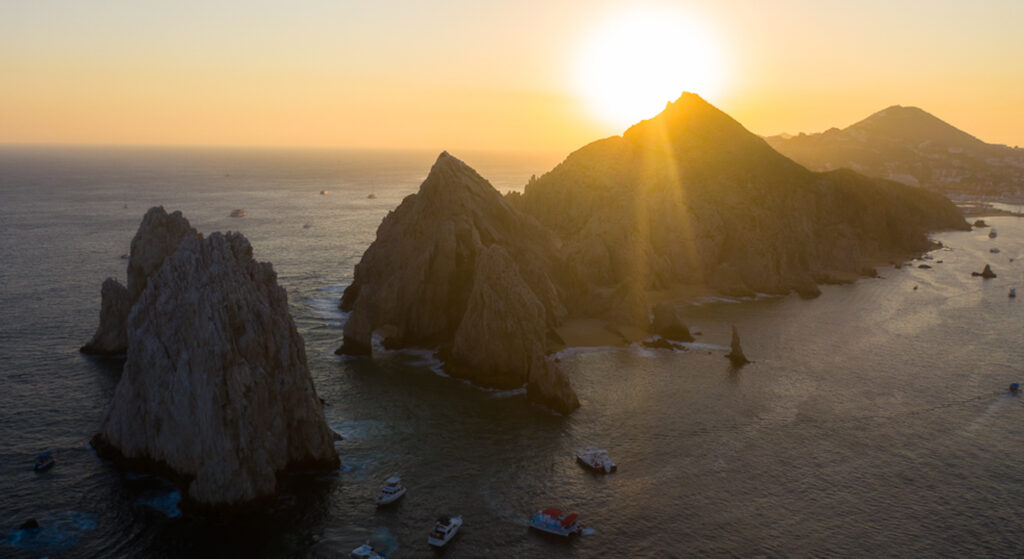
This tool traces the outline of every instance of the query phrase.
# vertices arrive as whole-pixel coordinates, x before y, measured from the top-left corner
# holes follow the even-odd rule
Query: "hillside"
[[[834,128],[822,133],[767,137],[767,142],[778,151],[811,169],[823,171],[846,167],[876,177],[887,178],[912,185],[918,185],[946,194],[991,195],[1006,196],[1019,194],[1024,188],[1024,149],[986,143],[916,107],[892,106],[842,130]]]

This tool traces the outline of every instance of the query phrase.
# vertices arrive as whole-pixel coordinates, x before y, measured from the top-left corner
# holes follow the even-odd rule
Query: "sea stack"
[[[182,483],[185,495],[201,506],[235,506],[270,497],[277,491],[276,476],[286,470],[333,469],[340,463],[309,371],[304,344],[289,313],[286,292],[278,284],[271,264],[254,261],[250,244],[240,233],[214,233],[205,239],[190,234],[149,274],[127,321],[127,359],[110,407],[92,444],[102,457],[167,473]]]
[[[741,347],[738,331],[735,325],[733,325],[732,329],[731,346],[730,344],[731,352],[725,356],[729,359],[733,366],[737,368],[749,363]]]
[[[564,413],[576,408],[579,402],[556,365],[546,359],[545,349],[549,331],[567,316],[562,300],[567,283],[555,237],[531,218],[518,211],[469,166],[445,152],[438,157],[418,193],[409,196],[379,225],[377,236],[355,268],[354,280],[342,297],[341,308],[350,312],[339,354],[371,354],[373,333],[388,332],[382,343],[388,348],[437,348],[449,373],[487,387],[507,388],[527,386],[529,399]]]

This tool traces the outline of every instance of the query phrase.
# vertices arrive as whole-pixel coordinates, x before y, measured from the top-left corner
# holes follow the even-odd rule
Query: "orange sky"
[[[596,93],[642,81],[652,72],[674,79],[644,88],[662,104],[688,88],[700,94],[758,134],[809,132],[846,126],[892,104],[915,105],[986,141],[1024,146],[1024,32],[1024,2],[1012,0],[962,2],[782,1],[761,4],[740,0],[629,3],[574,0],[541,4],[503,1],[391,2],[358,3],[333,0],[312,0],[295,5],[243,2],[6,2],[0,5],[0,143],[54,143],[375,147],[443,149],[510,149],[567,152],[598,138],[622,132],[625,122],[594,110]],[[648,33],[618,34],[639,10],[666,24]],[[619,104],[651,117],[659,109],[633,108],[629,88]],[[609,82],[580,77],[581,67],[595,66]],[[654,37],[687,40],[654,44],[633,53]],[[608,59],[626,49],[625,65]],[[602,39],[622,41],[605,50]]]

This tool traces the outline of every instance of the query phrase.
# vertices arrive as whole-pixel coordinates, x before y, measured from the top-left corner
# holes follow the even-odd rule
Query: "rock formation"
[[[374,332],[386,332],[384,346],[438,348],[450,373],[486,386],[505,388],[527,385],[529,397],[560,411],[570,411],[579,405],[566,379],[544,356],[549,330],[567,316],[564,302],[570,281],[564,272],[555,237],[529,217],[516,210],[490,184],[462,162],[445,152],[440,155],[417,194],[410,195],[380,223],[376,238],[356,266],[353,283],[345,290],[340,308],[350,311],[339,353],[369,354]]]
[[[659,336],[664,339],[685,342],[692,342],[694,339],[688,328],[679,316],[678,310],[674,305],[666,304],[659,304],[654,307],[653,312],[653,317],[650,328],[651,332]]]
[[[972,277],[977,277],[979,276],[985,279],[990,279],[998,277],[991,268],[989,264],[986,264],[982,272],[972,272]]]
[[[104,282],[101,289],[101,300],[100,323],[93,339],[79,349],[83,353],[101,355],[112,355],[123,354],[127,347],[126,325],[132,302],[126,288],[113,278],[107,278]]]
[[[128,313],[146,286],[147,278],[160,268],[166,258],[172,254],[184,239],[202,237],[179,211],[168,214],[161,205],[147,211],[132,242],[127,272],[127,289],[111,277],[103,283],[101,294],[101,309],[100,324],[92,340],[79,350],[85,354],[116,355],[125,353],[127,345],[125,330]]]
[[[652,291],[695,286],[728,295],[797,292],[809,298],[820,293],[817,286],[874,274],[874,265],[899,261],[932,247],[926,233],[938,229],[969,228],[952,203],[936,194],[890,181],[871,179],[850,171],[813,173],[774,151],[767,143],[697,96],[685,94],[656,117],[633,126],[621,136],[597,141],[576,151],[552,171],[527,183],[524,192],[501,197],[481,176],[445,152],[440,156],[417,194],[409,196],[383,220],[342,298],[341,308],[350,312],[339,353],[370,354],[375,333],[386,347],[438,348],[450,373],[489,386],[528,385],[531,398],[565,411],[577,405],[565,379],[541,356],[547,340],[566,317],[591,318],[665,331],[670,337],[692,340],[681,320],[662,308],[650,325],[648,297]]]
[[[92,445],[103,456],[168,471],[186,486],[184,492],[195,502],[205,506],[238,505],[274,495],[277,475],[288,469],[335,468],[339,462],[320,402],[309,374],[304,344],[288,311],[287,296],[270,264],[255,262],[249,242],[239,233],[215,233],[205,239],[189,233],[178,244],[157,242],[143,234],[161,230],[142,227],[133,244],[133,259],[138,245],[142,248],[138,267],[129,273],[129,285],[142,286],[127,320],[127,359],[112,402]],[[173,253],[166,259],[157,258],[162,246]]]
[[[741,347],[738,331],[734,324],[732,327],[732,334],[730,348],[730,353],[726,355],[734,367],[740,367],[750,362],[746,357]]]

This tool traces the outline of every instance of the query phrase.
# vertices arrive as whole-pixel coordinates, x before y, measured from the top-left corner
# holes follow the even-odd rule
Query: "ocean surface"
[[[986,218],[999,232],[994,240],[983,230],[935,234],[945,247],[900,268],[880,268],[880,277],[826,288],[814,301],[793,296],[744,301],[708,299],[687,308],[691,329],[702,333],[687,351],[602,348],[568,350],[559,355],[583,406],[566,419],[527,404],[523,391],[487,391],[444,376],[428,352],[379,352],[373,359],[335,357],[345,317],[336,304],[382,218],[423,181],[437,153],[420,152],[20,148],[6,147],[0,158],[0,557],[340,557],[370,538],[391,557],[939,557],[1024,556],[1024,403],[1005,389],[1024,378],[1024,221],[1010,217]],[[176,488],[159,478],[114,469],[88,448],[119,378],[122,361],[80,355],[98,322],[101,283],[108,275],[124,280],[128,247],[145,210],[155,205],[182,211],[199,231],[238,230],[250,239],[258,259],[273,263],[307,347],[311,371],[331,426],[346,438],[338,446],[344,466],[336,473],[286,479],[280,497],[265,510],[232,517],[183,514]],[[516,189],[560,160],[546,155],[456,153],[501,190]],[[591,533],[569,542],[528,531],[527,518],[545,506],[577,512]],[[607,448],[620,468],[612,475],[594,475],[574,463],[573,450],[591,444]],[[454,541],[440,554],[425,543],[435,517],[460,513],[466,522]],[[372,500],[388,476],[399,474],[410,491],[394,508],[377,510]],[[737,371],[724,359],[731,325],[737,325],[751,364]],[[35,454],[53,450],[58,464],[46,474],[32,472]],[[35,533],[18,529],[31,516],[43,526]],[[988,262],[999,278],[972,278]],[[235,207],[247,210],[244,218],[227,217]],[[1006,296],[1015,285],[1023,297]]]

